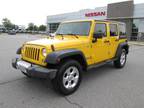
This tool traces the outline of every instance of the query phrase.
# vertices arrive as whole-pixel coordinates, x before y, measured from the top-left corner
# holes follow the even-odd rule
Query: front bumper
[[[48,69],[48,68],[37,65],[30,63],[29,63],[18,58],[14,58],[13,60],[12,58],[12,64],[13,68],[20,70],[25,73],[29,75],[30,76],[42,78],[48,78],[52,79],[55,78],[57,70],[58,69]],[[21,65],[18,64],[18,62],[26,62],[26,63],[31,65],[29,67],[25,67]]]

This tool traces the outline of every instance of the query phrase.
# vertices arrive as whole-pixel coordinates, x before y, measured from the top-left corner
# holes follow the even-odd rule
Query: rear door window
[[[118,29],[117,24],[110,24],[110,36],[118,36]]]

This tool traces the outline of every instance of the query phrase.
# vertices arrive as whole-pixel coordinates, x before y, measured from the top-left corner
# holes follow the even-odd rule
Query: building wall
[[[115,18],[113,19],[120,18],[118,19],[123,18],[129,18],[133,17],[133,10],[134,8],[133,1],[126,1],[124,2],[116,3],[108,4],[108,11],[107,18]]]
[[[133,20],[132,20],[134,8],[133,1],[126,1],[124,2],[116,3],[108,4],[107,17],[108,19],[113,20],[120,21],[126,23],[127,32],[127,36],[129,40],[132,33],[132,26]]]
[[[93,9],[89,9],[81,10],[77,12],[68,13],[55,15],[49,16],[47,16],[47,23],[64,22],[63,21],[73,20],[86,19],[106,19],[107,17],[107,7],[100,7]],[[94,16],[88,17],[84,15],[87,13],[94,13],[95,12],[105,12],[105,16],[98,16],[100,15],[96,16]]]

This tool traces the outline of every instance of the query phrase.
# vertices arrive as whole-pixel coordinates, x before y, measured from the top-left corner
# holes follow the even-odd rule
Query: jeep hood
[[[46,39],[41,39],[33,41],[28,42],[25,44],[30,44],[42,46],[46,47],[50,47],[51,45],[55,45],[53,46],[57,49],[58,48],[64,48],[71,47],[71,48],[75,46],[81,45],[85,45],[83,44],[86,43],[88,39],[80,38],[79,39],[75,38],[71,38],[57,39],[59,38],[50,39],[44,38]]]

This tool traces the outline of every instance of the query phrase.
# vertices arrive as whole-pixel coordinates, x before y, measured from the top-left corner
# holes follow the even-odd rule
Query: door
[[[107,24],[103,22],[99,22],[95,24],[94,33],[95,34],[99,33],[100,34],[103,36],[98,36],[102,38],[97,38],[95,42],[92,42],[92,53],[93,51],[92,55],[94,59],[94,62],[97,63],[101,62],[108,59],[108,52],[109,46],[109,42],[107,34],[108,34],[107,31]]]
[[[110,44],[109,51],[110,55],[109,53],[109,58],[111,58],[115,57],[115,53],[116,53],[119,41],[119,37],[118,28],[118,24],[111,23],[110,25],[109,23],[110,38],[109,36]]]

